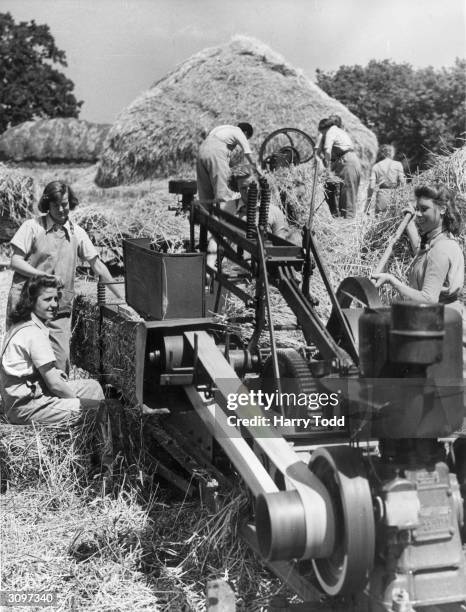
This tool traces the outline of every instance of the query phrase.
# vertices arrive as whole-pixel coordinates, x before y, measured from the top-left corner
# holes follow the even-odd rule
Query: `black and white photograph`
[[[466,0],[4,0],[0,0],[0,611],[11,612],[466,612],[466,315],[465,308],[466,200]]]

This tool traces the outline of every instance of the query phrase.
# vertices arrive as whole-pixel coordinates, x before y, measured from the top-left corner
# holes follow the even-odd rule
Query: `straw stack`
[[[96,179],[99,186],[112,186],[140,181],[147,178],[181,174],[192,175],[199,145],[207,133],[217,125],[249,121],[256,130],[251,142],[256,151],[268,134],[277,129],[290,126],[303,130],[315,139],[319,120],[333,113],[340,115],[366,168],[370,166],[375,157],[377,142],[375,135],[341,104],[327,95],[301,72],[260,41],[244,36],[236,36],[228,44],[203,50],[185,61],[138,98],[118,116],[105,141]]]
[[[34,183],[33,179],[0,163],[0,243],[5,242],[10,240],[20,225],[24,220],[32,215],[32,211],[34,199]]]
[[[80,162],[93,163],[99,158],[103,143],[111,125],[90,123],[86,121],[73,118],[58,118],[24,122],[5,131],[0,137],[0,158],[17,162],[24,161],[38,161],[52,163],[61,163]]]

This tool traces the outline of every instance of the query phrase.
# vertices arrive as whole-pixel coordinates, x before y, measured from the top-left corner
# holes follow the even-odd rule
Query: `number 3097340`
[[[32,606],[43,607],[52,606],[57,603],[57,593],[48,591],[49,592],[19,591],[0,591],[0,605],[5,607],[14,606]]]

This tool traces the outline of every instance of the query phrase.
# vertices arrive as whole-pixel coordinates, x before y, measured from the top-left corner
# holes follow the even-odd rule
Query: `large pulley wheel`
[[[358,324],[359,318],[365,308],[379,308],[383,306],[377,289],[373,283],[366,277],[347,277],[340,284],[336,292],[336,298],[353,338],[355,345],[358,346],[359,337],[358,330]],[[345,341],[346,337],[344,329],[335,311],[333,309],[331,315],[328,321],[327,328],[331,335],[343,348],[347,349]]]
[[[262,168],[272,171],[282,167],[288,167],[301,164],[310,161],[314,154],[314,148],[315,144],[312,138],[303,131],[297,128],[282,128],[273,132],[266,137],[261,146],[259,152],[259,160]]]
[[[371,492],[359,450],[346,446],[329,448],[322,447],[313,452],[309,466],[311,470],[321,481],[330,493],[334,508],[335,517],[336,545],[331,555],[324,559],[314,559],[312,562],[315,574],[320,585],[324,592],[332,596],[353,594],[363,589],[366,584],[374,563],[375,547],[375,525]]]
[[[272,357],[269,357],[264,363],[262,371],[261,388],[263,392],[270,394],[277,393],[276,398],[271,407],[275,411],[280,412],[283,407],[284,417],[291,418],[298,418],[307,416],[307,407],[294,402],[294,398],[304,398],[304,393],[307,398],[315,389],[315,385],[307,362],[295,349],[279,349],[277,352],[277,358],[280,377],[280,390],[283,398],[288,398],[281,409],[278,393],[277,385],[274,376]]]

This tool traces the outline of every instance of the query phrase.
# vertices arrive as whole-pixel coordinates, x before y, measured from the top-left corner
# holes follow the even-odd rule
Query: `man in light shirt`
[[[393,160],[395,152],[394,147],[390,145],[384,144],[379,149],[379,158],[382,158],[373,167],[371,173],[367,196],[366,212],[369,211],[374,194],[375,196],[375,212],[378,213],[386,210],[392,198],[396,188],[406,183],[403,167],[401,163]]]
[[[228,180],[230,173],[229,161],[231,153],[236,146],[241,147],[245,157],[258,174],[261,174],[253,159],[252,152],[248,140],[253,136],[253,127],[248,123],[240,123],[236,126],[230,125],[222,125],[215,128],[210,132],[200,147],[197,160],[197,180],[199,200],[202,204],[223,203],[230,199],[231,193],[228,187]]]
[[[337,114],[320,121],[318,129],[322,135],[318,148],[317,153],[322,159],[325,167],[331,169],[342,181],[337,206],[339,215],[345,218],[354,218],[357,206],[357,198],[361,175],[361,166],[360,161],[354,150],[353,142],[348,134],[341,126],[341,119]]]

